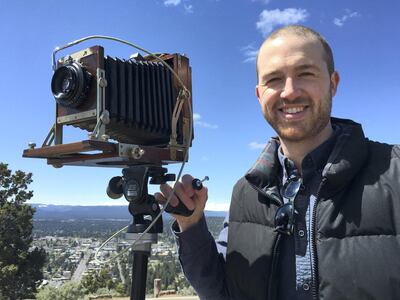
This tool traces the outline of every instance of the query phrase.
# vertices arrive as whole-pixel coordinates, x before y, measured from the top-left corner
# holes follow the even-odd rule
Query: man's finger
[[[167,184],[162,184],[161,186],[160,184],[160,189],[163,195],[166,200],[166,202],[172,193],[172,187]],[[171,199],[169,203],[173,206],[177,206],[179,202],[178,197],[177,199],[176,195],[172,195]]]
[[[155,200],[160,203],[163,204],[168,200],[163,196],[164,195],[158,192],[157,191],[154,195]]]
[[[195,205],[193,201],[190,196],[186,193],[184,185],[180,182],[176,182],[176,186],[175,193],[181,201],[189,210],[193,210],[195,209]]]
[[[206,186],[202,186],[204,187],[200,190],[195,190],[194,200],[195,199],[197,199],[198,203],[199,201],[201,205],[204,206],[208,199],[208,188]]]
[[[182,175],[182,181],[186,194],[191,198],[192,198],[194,194],[194,190],[192,184],[192,183],[194,179],[191,175],[187,174],[186,173],[183,177]]]

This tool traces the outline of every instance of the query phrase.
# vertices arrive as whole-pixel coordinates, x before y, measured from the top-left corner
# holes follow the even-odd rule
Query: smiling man
[[[257,61],[258,84],[256,88],[256,94],[260,102],[263,113],[269,124],[274,128],[278,135],[285,153],[291,152],[291,157],[299,168],[304,156],[327,139],[333,133],[330,118],[332,103],[332,98],[335,94],[339,81],[339,75],[334,69],[331,49],[318,34],[309,32],[301,27],[288,27],[271,36],[261,47]]]
[[[270,300],[303,299],[339,300],[344,299],[400,299],[400,147],[371,141],[364,136],[361,125],[352,121],[331,117],[332,98],[336,93],[339,81],[330,46],[317,32],[302,26],[288,26],[273,32],[261,46],[257,60],[257,81],[256,92],[264,117],[277,133],[278,137],[271,139],[255,164],[234,186],[229,214],[217,243],[208,231],[203,212],[207,198],[207,188],[197,191],[191,187],[192,176],[186,174],[178,185],[172,200],[175,206],[179,200],[195,212],[189,217],[174,215],[177,221],[173,226],[179,248],[179,257],[185,274],[202,299]],[[162,202],[171,192],[171,187],[163,184],[156,198]]]

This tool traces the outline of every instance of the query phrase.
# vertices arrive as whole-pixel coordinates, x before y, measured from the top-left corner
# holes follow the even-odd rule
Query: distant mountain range
[[[57,220],[80,219],[124,219],[129,220],[132,218],[128,210],[128,206],[86,206],[64,205],[31,204],[36,210],[34,216],[34,220],[44,219],[49,220]],[[225,211],[205,211],[205,215],[208,217],[225,217],[226,213]],[[169,214],[165,213],[165,218],[170,218]]]

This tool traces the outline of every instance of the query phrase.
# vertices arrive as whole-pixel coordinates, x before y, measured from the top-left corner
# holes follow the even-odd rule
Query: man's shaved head
[[[330,76],[335,70],[333,55],[331,48],[325,39],[317,32],[307,27],[299,25],[289,25],[276,30],[270,34],[260,47],[260,49],[266,44],[275,39],[282,36],[289,35],[294,35],[298,37],[301,37],[305,39],[314,39],[318,40],[321,44],[324,50],[323,57],[327,65],[328,71]],[[256,63],[257,75],[258,79],[258,55],[257,57]]]

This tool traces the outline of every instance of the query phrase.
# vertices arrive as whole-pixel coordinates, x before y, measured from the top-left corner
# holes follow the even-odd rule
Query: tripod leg
[[[150,253],[146,251],[135,251],[134,249],[133,254],[132,279],[131,294],[130,300],[145,300],[146,285],[148,260]]]

